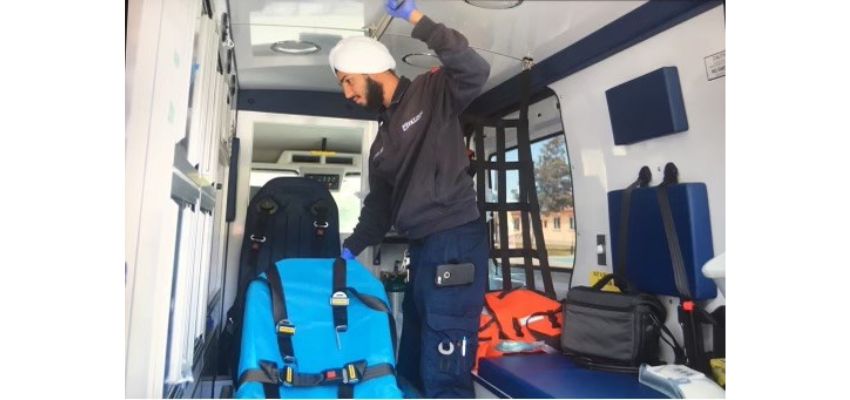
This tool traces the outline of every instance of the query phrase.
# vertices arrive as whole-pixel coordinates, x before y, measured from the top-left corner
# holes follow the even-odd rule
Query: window
[[[298,173],[293,170],[267,170],[253,169],[250,174],[250,190],[249,201],[253,198],[258,191],[269,181],[278,177],[297,177]]]
[[[568,157],[565,136],[563,131],[553,135],[536,140],[531,143],[532,158],[535,166],[535,181],[541,212],[541,220],[543,228],[543,236],[549,257],[549,265],[556,269],[571,269],[574,263],[575,243],[576,238],[573,217],[573,194],[570,163]],[[519,175],[514,171],[509,171],[506,182],[507,202],[517,202],[519,198]],[[513,223],[513,229],[509,237],[508,248],[522,248],[522,227],[519,223],[519,218],[512,215],[519,212],[511,212],[508,217]],[[498,198],[498,176],[496,171],[490,171],[490,185],[492,192],[491,202]],[[518,161],[518,153],[516,149],[506,150],[505,157],[506,162]],[[494,241],[498,244],[498,214],[494,212]],[[561,229],[561,220],[570,219],[570,229]],[[512,258],[511,263],[518,266],[523,264],[523,258]],[[496,161],[496,154],[490,154],[489,161]],[[547,223],[550,218],[554,223],[550,230]],[[534,246],[534,235],[532,235],[532,246]]]
[[[352,233],[359,219],[361,208],[361,201],[360,197],[361,189],[361,174],[350,172],[345,174],[341,183],[340,189],[331,193],[337,205],[339,214],[340,234]]]

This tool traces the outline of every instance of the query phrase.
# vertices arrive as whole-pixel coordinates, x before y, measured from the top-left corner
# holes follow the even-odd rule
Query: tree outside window
[[[556,268],[570,268],[574,265],[575,241],[573,197],[572,179],[565,138],[562,133],[531,142],[531,153],[534,166],[534,176],[540,210],[540,217],[550,265]],[[508,212],[507,221],[512,221],[507,247],[520,249],[523,245],[523,232],[519,222],[519,212]],[[519,202],[519,174],[508,174],[506,180],[507,202]],[[505,152],[505,161],[510,162],[518,161],[518,153],[515,148]],[[490,171],[491,186],[494,190],[494,195],[498,194],[498,174],[494,171]],[[521,265],[523,261],[521,257],[510,259],[513,264]],[[561,221],[568,220],[570,229],[561,229]],[[496,154],[490,154],[490,160],[495,162]],[[549,227],[549,219],[554,223]],[[532,234],[532,244],[534,239]]]

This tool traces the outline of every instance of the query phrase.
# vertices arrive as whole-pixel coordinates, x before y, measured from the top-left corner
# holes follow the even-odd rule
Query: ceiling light
[[[521,4],[524,0],[463,0],[467,3],[473,6],[481,8],[492,9],[508,9],[516,7]]]
[[[409,65],[420,68],[428,69],[434,67],[439,67],[441,64],[440,60],[434,54],[428,53],[413,53],[405,55],[403,58],[402,56],[402,61]]]
[[[272,50],[280,53],[294,55],[299,55],[312,54],[318,52],[321,48],[320,46],[312,42],[295,40],[278,41],[270,46]]]

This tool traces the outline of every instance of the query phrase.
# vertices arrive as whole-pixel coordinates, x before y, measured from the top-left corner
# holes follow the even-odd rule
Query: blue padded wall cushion
[[[283,283],[288,316],[297,329],[292,339],[298,372],[319,373],[326,369],[339,368],[349,362],[366,360],[368,365],[389,363],[395,366],[388,315],[365,306],[357,298],[352,298],[348,310],[348,330],[340,334],[341,350],[337,349],[330,299],[332,288],[332,271],[333,259],[284,259],[276,264]],[[239,375],[250,369],[258,368],[260,360],[274,361],[281,368],[282,363],[275,332],[269,288],[264,281],[254,280],[247,290]],[[357,261],[347,261],[347,286],[355,288],[358,292],[378,297],[387,305],[387,298],[382,284]],[[354,397],[381,398],[401,398],[402,394],[392,374],[354,384]],[[303,388],[279,386],[282,398],[337,398],[338,386]],[[264,398],[262,383],[246,382],[236,391],[236,398]]]
[[[657,197],[657,187],[635,189],[632,193],[629,218],[626,275],[639,291],[662,295],[679,296],[674,280],[673,269]],[[714,256],[707,192],[705,183],[685,183],[668,186],[668,194],[690,288],[695,300],[710,299],[716,297],[717,290],[713,281],[702,274],[701,267]],[[608,192],[609,221],[611,236],[611,247],[615,266],[619,256],[618,252],[621,208],[623,190]]]
[[[688,129],[688,124],[678,74],[676,67],[664,67],[605,91],[606,95],[615,144],[620,145],[629,144],[657,137],[684,131]]]

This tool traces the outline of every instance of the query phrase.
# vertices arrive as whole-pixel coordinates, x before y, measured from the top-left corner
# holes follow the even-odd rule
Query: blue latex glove
[[[395,18],[401,18],[409,21],[412,12],[416,9],[416,5],[414,0],[386,0],[386,4],[385,6],[387,13],[391,16]],[[400,5],[397,3],[401,3]]]
[[[353,260],[356,258],[348,248],[344,248],[342,252],[341,257],[346,260]]]

